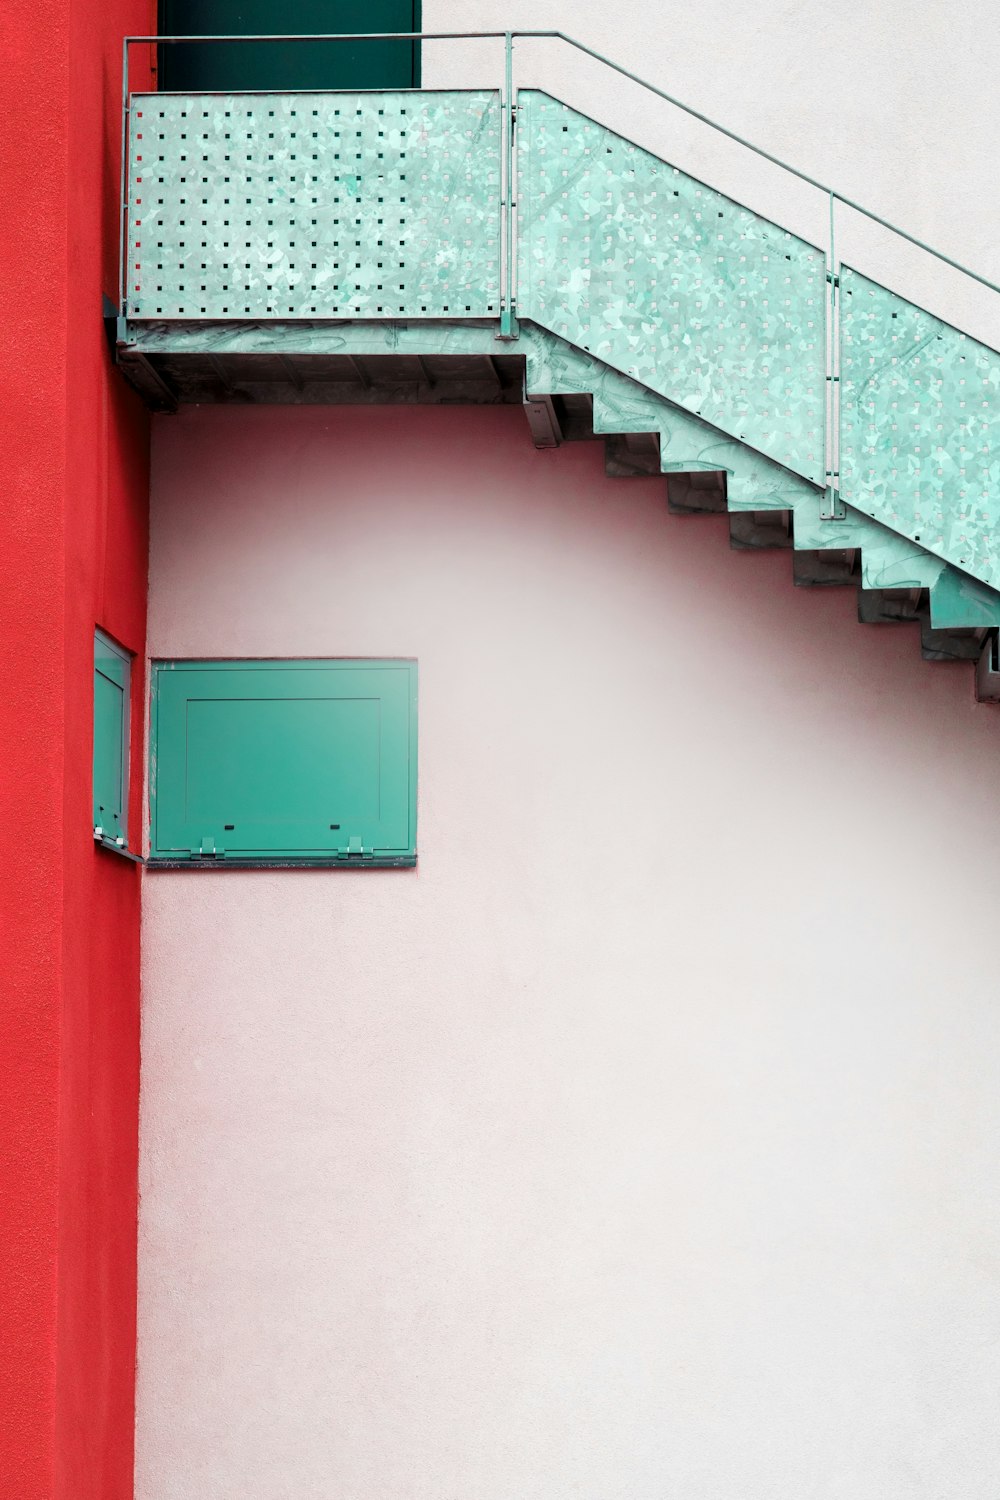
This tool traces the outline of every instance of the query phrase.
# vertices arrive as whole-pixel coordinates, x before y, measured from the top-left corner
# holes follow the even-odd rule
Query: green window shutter
[[[420,86],[420,42],[374,40],[362,42],[217,43],[164,45],[159,48],[160,89],[184,92],[200,91],[401,89]],[[291,6],[284,0],[159,0],[159,32],[162,36],[262,36],[390,32],[407,33],[421,30],[420,0],[298,0]]]
[[[93,820],[95,838],[121,848],[127,839],[128,768],[128,742],[130,683],[130,655],[98,629],[95,633],[94,650]]]
[[[416,662],[405,660],[246,660],[157,662],[153,666],[153,706],[150,776],[152,819],[150,861],[209,859],[224,863],[308,862],[413,865],[416,855]]]

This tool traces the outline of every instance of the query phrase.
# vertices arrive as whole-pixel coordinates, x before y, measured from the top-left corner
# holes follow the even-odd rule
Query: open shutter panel
[[[107,842],[115,843],[127,838],[127,810],[128,778],[127,771],[130,662],[127,654],[99,630],[95,635],[94,662],[93,821],[95,834]]]

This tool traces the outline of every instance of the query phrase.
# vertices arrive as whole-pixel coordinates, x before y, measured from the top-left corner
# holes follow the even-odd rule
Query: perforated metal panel
[[[497,94],[488,92],[139,95],[133,97],[129,160],[129,204],[126,315],[133,318],[384,317],[484,317],[496,314],[499,303],[500,108]]]
[[[522,313],[810,480],[823,482],[825,415],[825,260],[821,252],[543,93],[521,91],[518,115],[518,310]]]
[[[842,418],[841,481],[843,498],[906,537],[989,583],[1000,580],[1000,355],[845,266],[842,275]]]

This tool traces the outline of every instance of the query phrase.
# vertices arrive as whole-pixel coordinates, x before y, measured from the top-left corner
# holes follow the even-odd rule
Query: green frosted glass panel
[[[95,635],[94,664],[93,798],[93,826],[101,829],[103,837],[111,841],[127,837],[127,759],[130,665],[128,654],[99,632]]]
[[[222,859],[355,859],[412,862],[415,857],[416,738],[416,667],[414,662],[394,661],[324,661],[180,662],[155,664],[151,785],[153,794],[152,858],[206,856]]]
[[[420,86],[420,43],[379,39],[365,42],[236,43],[163,45],[159,48],[160,88],[177,91],[216,91],[306,89],[396,89]],[[232,36],[420,31],[419,0],[296,0],[293,5],[275,0],[159,0],[159,34]]]

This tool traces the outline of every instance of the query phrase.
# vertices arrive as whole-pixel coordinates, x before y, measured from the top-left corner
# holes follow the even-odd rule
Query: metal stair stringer
[[[839,499],[859,513],[972,579],[1000,588],[1000,353],[835,259],[832,237],[825,252],[544,92],[521,89],[518,104],[517,313],[811,484],[839,486]],[[959,586],[939,591],[938,610],[950,615],[972,603]]]
[[[1000,592],[962,572],[900,534],[848,506],[842,520],[822,517],[823,490],[766,457],[547,331],[527,324],[521,332],[526,353],[526,398],[590,399],[593,435],[607,440],[610,473],[665,473],[671,509],[686,511],[728,511],[733,546],[789,546],[795,559],[794,579],[799,584],[855,583],[859,590],[859,618],[866,623],[913,621],[920,625],[922,652],[929,659],[978,659],[985,645],[991,649],[1000,620]],[[641,450],[620,446],[629,437],[646,439]]]

